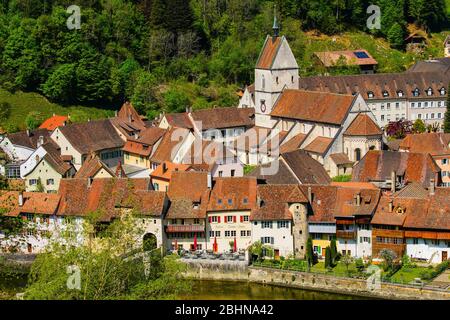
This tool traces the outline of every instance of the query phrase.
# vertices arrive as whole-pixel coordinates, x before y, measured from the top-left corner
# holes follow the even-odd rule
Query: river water
[[[344,300],[361,299],[360,297],[338,294],[292,288],[259,284],[254,283],[227,281],[193,281],[193,291],[187,296],[180,296],[179,299],[194,300]],[[5,299],[10,299],[14,297],[15,293],[23,291],[26,284],[25,278],[6,282],[0,279],[0,300]]]

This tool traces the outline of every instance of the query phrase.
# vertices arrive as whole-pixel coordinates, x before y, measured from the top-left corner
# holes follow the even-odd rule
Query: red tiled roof
[[[208,180],[208,172],[184,171],[179,171],[177,172],[173,172],[172,175],[168,191],[168,196],[171,201],[175,199],[186,198],[191,200],[195,202],[199,202],[204,191],[207,189],[208,185],[207,178]]]
[[[184,112],[180,113],[176,113],[166,114],[164,116],[169,124],[170,126],[175,127],[191,129],[193,129],[193,125],[191,120],[189,117],[188,113]]]
[[[282,42],[283,37],[275,37],[267,36],[264,45],[257,62],[256,67],[258,69],[270,69],[272,66],[277,53],[280,46]]]
[[[275,104],[274,108],[270,115],[277,117],[288,118],[309,121],[341,125],[345,119],[356,97],[351,95],[345,95],[322,92],[317,92],[289,89],[285,89]]]
[[[32,149],[36,149],[40,136],[42,136],[45,144],[47,141],[48,143],[51,132],[46,129],[37,129],[32,131],[23,131],[15,133],[9,134],[8,133],[7,137],[11,142],[12,144],[21,146],[26,147]]]
[[[336,165],[353,164],[353,161],[350,161],[347,155],[348,154],[342,153],[334,153],[336,154],[331,154],[330,157]]]
[[[145,123],[134,107],[132,105],[130,102],[125,102],[122,106],[117,115],[118,120],[119,119],[126,124],[130,125],[130,126],[139,130],[141,130],[145,128],[146,127]]]
[[[289,205],[293,203],[307,203],[308,201],[306,197],[297,185],[257,185],[257,195],[258,199],[256,209],[250,214],[250,220],[292,220],[292,215],[289,209]]]
[[[167,130],[156,127],[150,127],[142,130],[138,138],[136,139],[128,139],[124,146],[123,151],[129,153],[141,155],[147,157],[151,155],[154,145],[163,137]]]
[[[357,136],[365,136],[382,135],[382,131],[378,125],[366,114],[360,112],[351,123],[347,129],[344,133],[344,135]]]
[[[109,178],[92,179],[91,185],[89,185],[89,179],[62,179],[58,193],[61,197],[61,203],[56,214],[66,216],[84,216],[94,212],[99,212],[101,219],[107,221],[114,217],[118,214],[116,208],[135,208],[138,214],[161,216],[165,197],[163,192],[149,190],[150,186],[150,179],[131,179]],[[158,211],[150,211],[153,206],[159,208]],[[156,204],[151,203],[156,200]]]
[[[353,168],[352,175],[352,181],[359,181],[363,182],[372,181],[383,181],[390,180],[391,172],[395,171],[398,176],[404,176],[405,183],[415,181],[421,183],[424,187],[428,187],[430,179],[436,179],[435,174],[441,171],[430,155],[417,153],[403,152],[383,151],[369,150],[366,154]]]
[[[208,206],[208,211],[222,211],[245,210],[251,210],[255,208],[256,200],[256,185],[257,187],[256,179],[252,177],[231,177],[227,178],[216,178],[212,189]]]
[[[74,178],[91,178],[95,176],[102,168],[106,171],[113,177],[115,176],[115,173],[105,164],[99,159],[97,155],[90,155],[85,161],[77,172]]]
[[[60,126],[63,126],[64,124],[68,119],[68,117],[67,116],[53,115],[53,116],[45,120],[39,127],[41,129],[45,129],[51,131]]]
[[[162,139],[157,148],[151,157],[151,160],[158,163],[162,163],[164,161],[174,161],[173,157],[175,153],[175,151],[179,149],[181,143],[190,133],[189,129],[172,127],[165,133]]]
[[[337,198],[337,187],[332,186],[314,185],[307,185],[303,184],[298,186],[306,196],[308,193],[308,188],[311,188],[312,197],[312,201],[310,203],[312,210],[312,214],[308,216],[308,221],[312,222],[329,223],[335,223],[334,214],[334,210]]]
[[[329,149],[329,147],[333,141],[333,139],[332,138],[322,137],[318,136],[309,144],[302,149],[309,152],[311,152],[316,153],[322,155]]]
[[[213,129],[217,129],[237,127],[243,126],[248,127],[252,127],[254,124],[254,115],[255,111],[254,108],[246,108],[229,107],[225,108],[204,109],[191,112],[191,116],[195,122],[201,122],[201,130]]]
[[[375,211],[381,193],[379,189],[374,188],[368,189],[364,189],[352,187],[344,187],[340,186],[337,190],[337,195],[334,212],[334,217],[352,217],[360,215],[372,215]],[[356,198],[359,193],[361,204],[359,205],[356,204]]]
[[[418,153],[428,153],[432,155],[437,155],[450,154],[450,147],[446,137],[444,133],[423,133],[421,134],[408,134],[401,142],[399,146],[400,150]]]
[[[0,208],[4,211],[5,215],[10,216],[16,217],[20,214],[24,214],[28,213],[33,214],[38,214],[53,215],[56,211],[58,207],[60,200],[60,196],[56,194],[52,194],[35,192],[23,192],[23,205],[20,207],[18,202],[19,196],[19,191],[0,191]]]
[[[179,171],[187,171],[190,167],[189,165],[183,164],[176,164],[172,162],[166,161],[165,161],[157,167],[150,175],[152,178],[163,179],[168,181],[170,180],[173,173]]]
[[[281,143],[280,149],[280,153],[284,153],[293,151],[298,150],[300,146],[305,139],[307,135],[302,133],[298,133],[282,144]]]

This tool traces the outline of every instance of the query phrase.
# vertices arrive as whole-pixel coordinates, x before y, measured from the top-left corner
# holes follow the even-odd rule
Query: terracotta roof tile
[[[122,148],[124,146],[124,142],[120,137],[109,119],[104,120],[98,120],[81,123],[77,123],[59,127],[60,132],[65,136],[72,146],[82,154],[89,154],[94,151],[98,151],[108,149]]]
[[[231,177],[227,178],[216,178],[212,189],[208,206],[208,211],[223,211],[246,210],[251,210],[255,208],[256,200],[256,179],[252,177]]]
[[[337,195],[334,212],[334,217],[352,217],[360,215],[367,215],[371,216],[375,211],[379,199],[381,194],[380,190],[375,188],[367,189],[356,188],[353,186],[349,187],[345,187],[339,186],[337,190]],[[359,193],[360,199],[360,205],[357,206],[356,199]]]
[[[190,167],[189,165],[183,164],[176,164],[172,162],[166,161],[165,161],[157,167],[150,175],[152,178],[163,179],[168,181],[170,180],[173,173],[179,171],[187,171]]]
[[[184,112],[180,113],[176,113],[166,114],[164,115],[170,126],[175,127],[191,129],[193,129],[193,125],[191,120],[189,117],[188,113]]]
[[[18,202],[19,196],[19,191],[0,191],[0,207],[4,213],[8,216],[12,216],[16,217],[20,214],[40,214],[51,215],[55,214],[59,204],[60,200],[60,196],[56,194],[41,193],[35,192],[23,192],[23,205],[20,207]]]
[[[39,137],[42,136],[44,140],[43,142],[45,143],[49,141],[51,132],[46,129],[37,129],[29,132],[29,134],[25,131],[9,134],[7,136],[10,141],[15,145],[23,146],[32,149],[37,149],[37,145],[39,140]]]
[[[85,161],[77,172],[74,178],[85,178],[85,179],[94,177],[102,168],[106,171],[113,177],[115,176],[115,173],[104,163],[99,159],[97,155],[90,155]]]
[[[153,146],[163,137],[167,130],[156,127],[151,127],[142,130],[139,135],[137,139],[133,138],[128,139],[123,148],[123,151],[148,157],[150,156],[153,150]]]
[[[227,128],[244,126],[246,127],[250,127],[254,126],[254,115],[255,111],[254,108],[246,108],[229,107],[225,108],[204,109],[191,112],[191,116],[195,122],[201,122],[201,130]]]
[[[366,114],[360,112],[351,123],[347,129],[344,133],[344,135],[357,136],[365,136],[382,135],[382,131],[378,125]]]
[[[275,37],[267,36],[263,48],[261,52],[258,60],[256,66],[257,69],[270,69],[273,64],[275,58],[279,48],[282,42],[283,37]]]
[[[399,149],[411,152],[420,153],[428,153],[432,155],[437,155],[450,154],[450,147],[446,137],[443,133],[424,133],[420,134],[409,134],[400,142]]]
[[[289,209],[289,205],[293,203],[307,203],[308,201],[306,197],[297,185],[257,185],[257,205],[255,210],[250,214],[250,220],[292,220],[292,215]]]
[[[299,149],[302,143],[305,139],[307,135],[302,133],[298,133],[285,142],[281,144],[280,149],[280,153],[285,153],[297,150]]]
[[[328,150],[333,141],[333,138],[321,137],[320,136],[315,138],[312,142],[303,148],[303,150],[310,152],[315,153],[322,155],[326,153]]]
[[[287,118],[324,123],[334,124],[339,125],[343,123],[353,103],[355,96],[349,95],[343,95],[324,92],[317,92],[289,89],[285,89],[275,104],[274,108],[270,115],[277,117]]]
[[[58,127],[61,126],[63,126],[68,119],[68,117],[67,116],[53,115],[53,116],[45,120],[39,127],[41,129],[45,129],[51,131],[52,131]]]
[[[391,172],[395,171],[398,176],[403,176],[405,182],[411,182],[415,181],[421,183],[424,187],[428,187],[430,179],[435,179],[436,174],[441,171],[429,154],[424,154],[404,152],[382,151],[370,150],[353,168],[352,177],[352,181],[359,181],[363,182],[374,181],[383,181],[390,180]]]
[[[311,188],[312,200],[310,203],[312,210],[311,214],[308,217],[308,221],[312,222],[325,223],[335,223],[334,212],[334,208],[336,203],[337,197],[337,187],[333,186],[313,185],[307,185],[303,184],[298,186],[305,195],[308,195],[308,188]]]
[[[353,164],[353,162],[349,160],[347,154],[343,153],[334,153],[336,154],[331,154],[330,157],[336,165]]]
[[[203,193],[208,187],[208,172],[184,171],[179,171],[177,172],[173,172],[172,175],[168,191],[168,196],[171,201],[182,198],[189,199],[195,202],[200,202]]]
[[[158,163],[162,163],[164,161],[174,161],[173,156],[176,149],[180,147],[180,142],[188,136],[190,132],[188,129],[182,128],[178,128],[172,127],[165,133],[162,139],[157,148],[151,157],[151,160]]]

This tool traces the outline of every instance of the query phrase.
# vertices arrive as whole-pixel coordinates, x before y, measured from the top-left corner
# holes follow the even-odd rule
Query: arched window
[[[360,161],[361,157],[361,150],[358,148],[356,148],[355,151],[355,159],[356,161]]]
[[[444,87],[443,86],[440,90],[440,93],[442,96],[446,94],[446,91]]]

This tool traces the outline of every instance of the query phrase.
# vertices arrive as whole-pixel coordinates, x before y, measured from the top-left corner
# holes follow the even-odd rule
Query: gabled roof
[[[257,187],[256,179],[252,177],[229,177],[227,178],[217,178],[215,179],[213,188],[210,195],[210,200],[208,206],[208,212],[222,211],[251,210],[255,208],[256,200],[256,185]]]
[[[378,99],[382,100],[399,98],[398,92],[403,92],[402,98],[425,99],[432,97],[442,97],[439,92],[441,88],[447,89],[449,82],[449,77],[441,72],[407,72],[403,73],[375,74],[332,76],[299,77],[299,89],[340,94],[349,94],[360,93],[365,100],[371,99],[368,94],[373,93],[373,99]],[[424,91],[430,87],[434,90],[432,96],[427,96]],[[414,97],[413,92],[417,87],[420,91],[419,97]]]
[[[353,161],[350,161],[347,154],[343,153],[334,153],[336,154],[331,154],[330,157],[336,165],[340,165],[353,164]]]
[[[76,123],[64,126],[58,128],[74,148],[82,154],[89,154],[93,152],[109,149],[123,148],[124,142],[120,137],[109,119],[102,120],[90,121],[82,123]]]
[[[21,214],[35,214],[52,215],[56,213],[60,200],[60,196],[56,194],[52,194],[35,192],[23,192],[23,205],[19,206],[19,191],[0,191],[0,207],[6,216],[16,217]]]
[[[404,198],[419,198],[424,199],[428,198],[429,194],[429,193],[420,183],[416,182],[412,182],[408,184],[403,188],[395,193],[394,196]]]
[[[115,177],[115,173],[104,163],[100,160],[98,156],[94,154],[88,157],[77,172],[74,178],[92,178],[102,169],[109,173],[111,177]]]
[[[408,73],[417,72],[437,72],[445,74],[449,74],[450,72],[450,58],[446,57],[444,58],[440,58],[429,60],[422,60],[415,63],[411,68],[407,70]]]
[[[180,113],[175,113],[165,114],[164,116],[169,124],[170,126],[175,127],[185,128],[189,129],[193,129],[194,127],[190,118],[189,117],[188,113],[184,112]]]
[[[411,152],[420,153],[428,153],[432,155],[437,155],[450,154],[450,148],[449,143],[445,134],[443,133],[424,133],[420,134],[409,134],[400,142],[399,149]]]
[[[178,199],[184,198],[189,199],[195,202],[200,202],[202,196],[205,190],[208,189],[208,172],[186,171],[177,171],[172,174],[171,180],[168,191],[168,196],[171,201]]]
[[[306,146],[302,148],[304,149],[303,150],[321,155],[323,155],[326,153],[333,142],[334,139],[332,138],[318,136]]]
[[[145,123],[134,107],[132,105],[130,102],[125,102],[122,106],[118,113],[116,118],[121,121],[120,122],[120,123],[127,125],[134,129],[142,130],[146,127]]]
[[[165,198],[165,193],[151,190],[150,179],[130,179],[108,178],[101,178],[90,181],[89,179],[62,179],[58,193],[61,197],[61,202],[56,215],[69,216],[85,216],[94,212],[99,212],[101,220],[108,221],[119,214],[116,209],[123,208],[135,209],[137,214],[156,216],[161,216],[163,213]]]
[[[286,142],[282,143],[280,147],[280,153],[285,153],[293,151],[298,150],[303,142],[306,138],[308,134],[298,133],[292,137]]]
[[[385,181],[390,180],[391,172],[395,171],[398,176],[404,176],[405,182],[411,182],[415,181],[421,183],[423,187],[428,187],[430,179],[435,179],[435,175],[440,169],[429,154],[425,154],[405,152],[382,151],[370,150],[366,154],[353,168],[352,177],[352,181],[359,181],[363,182],[376,181]]]
[[[162,163],[164,161],[174,161],[173,157],[180,146],[181,141],[184,141],[190,133],[189,129],[172,127],[166,131],[162,139],[157,148],[151,157],[151,160],[158,163]]]
[[[273,37],[268,35],[266,38],[264,45],[262,49],[256,65],[256,69],[270,69],[272,66],[276,57],[278,51],[281,45],[284,38],[285,37]]]
[[[219,129],[237,127],[245,126],[246,127],[250,127],[254,126],[254,116],[255,112],[254,108],[246,108],[229,107],[225,108],[219,108],[205,109],[194,111],[191,114],[192,119],[196,122],[200,122],[202,131],[210,129]]]
[[[269,163],[257,166],[257,167],[246,175],[249,176],[255,177],[259,180],[263,180],[268,184],[296,184],[300,183],[305,184],[329,184],[331,180],[329,176],[322,165],[311,157],[308,153],[303,150],[297,150],[281,154],[279,159]],[[263,174],[263,168],[268,172],[270,168],[274,168],[278,170],[273,174]]]
[[[52,142],[48,142],[50,143],[45,143],[42,147],[45,149],[46,153],[43,159],[45,159],[59,174],[63,175],[67,173],[73,166],[70,163],[66,162],[61,158],[60,149],[56,147],[54,143]]]
[[[39,129],[45,129],[51,131],[52,131],[58,127],[64,125],[67,120],[68,122],[68,116],[53,115],[53,116],[45,120],[39,127]]]
[[[344,135],[353,136],[367,136],[382,135],[382,131],[378,125],[365,113],[359,113],[352,122],[344,133]]]
[[[168,181],[170,180],[173,173],[179,171],[185,171],[189,170],[190,166],[185,164],[177,164],[169,161],[165,161],[159,165],[158,166],[150,175],[153,178],[159,179],[163,179]]]
[[[132,138],[128,139],[123,148],[123,151],[126,152],[141,155],[146,157],[150,156],[153,150],[153,146],[163,137],[167,130],[156,127],[150,127],[142,130],[137,138]]]
[[[344,122],[352,106],[356,96],[330,93],[326,92],[317,92],[292,89],[285,89],[276,102],[271,115],[277,117],[324,123],[340,125]]]
[[[15,133],[9,134],[7,136],[11,143],[15,145],[21,146],[32,149],[36,149],[39,141],[40,136],[42,136],[44,141],[42,142],[46,143],[49,139],[51,132],[46,129],[37,129],[32,131],[23,131]]]
[[[338,218],[349,217],[354,217],[362,215],[370,216],[374,213],[380,197],[381,191],[378,189],[370,188],[372,189],[364,189],[352,187],[344,187],[340,186],[337,190],[337,195],[334,212],[334,217]],[[359,195],[360,197],[360,205],[357,205],[355,198]]]
[[[338,63],[340,59],[344,59],[342,61],[348,65],[360,65],[358,66],[367,65],[377,65],[378,63],[370,54],[367,50],[361,49],[357,50],[337,51],[316,52],[314,53],[320,60],[325,67],[330,67],[334,66]]]
[[[307,217],[309,222],[324,223],[335,223],[334,212],[337,196],[337,187],[328,185],[302,185],[298,185],[305,195],[308,195],[308,189],[311,188],[312,200],[310,203],[312,210],[311,214]]]
[[[257,185],[257,198],[256,209],[251,214],[249,219],[253,221],[258,220],[292,220],[292,215],[289,209],[289,205],[293,203],[307,203],[308,201],[306,197],[296,184],[290,185]]]

